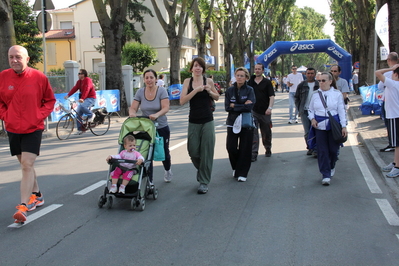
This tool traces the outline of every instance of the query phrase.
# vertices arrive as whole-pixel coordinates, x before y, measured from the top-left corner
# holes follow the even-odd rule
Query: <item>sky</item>
[[[327,21],[326,25],[323,30],[326,34],[330,35],[331,38],[334,39],[334,27],[331,23],[329,15],[330,11],[328,0],[318,0],[316,5],[316,1],[312,0],[296,0],[296,4],[298,7],[302,7],[306,6],[314,8],[316,12],[317,12],[326,16]],[[59,9],[68,7],[78,2],[80,2],[80,0],[52,0],[53,3],[56,9]],[[36,0],[29,0],[29,1],[32,5],[34,4]]]

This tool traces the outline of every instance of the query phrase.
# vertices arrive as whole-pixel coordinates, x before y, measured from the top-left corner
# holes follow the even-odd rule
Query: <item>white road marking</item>
[[[22,225],[15,223],[12,224],[7,227],[12,228],[18,228],[27,224],[57,209],[62,206],[64,205],[62,204],[53,204],[49,206],[34,212],[33,214],[28,214],[27,221]],[[40,206],[39,208],[41,208]]]
[[[382,193],[382,192],[370,171],[358,147],[357,148],[358,143],[356,138],[356,134],[350,133],[353,132],[352,122],[350,122],[348,126],[348,130],[349,134],[348,138],[354,155],[357,163],[360,169],[368,187],[372,194],[373,193]]]
[[[100,187],[105,185],[107,181],[105,180],[101,180],[103,181],[100,181],[82,190],[75,193],[74,195],[84,195]]]
[[[170,152],[171,151],[177,148],[186,144],[187,144],[187,140],[184,141],[179,143],[169,148]]]
[[[377,202],[379,206],[385,217],[390,225],[395,226],[399,226],[399,217],[395,212],[391,205],[390,204],[387,199],[376,199]]]

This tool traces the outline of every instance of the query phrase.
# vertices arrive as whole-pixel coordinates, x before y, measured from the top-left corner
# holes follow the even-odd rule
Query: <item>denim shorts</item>
[[[7,132],[8,134],[9,143],[10,147],[10,151],[12,156],[19,155],[23,152],[29,152],[34,154],[39,155],[43,131],[42,130],[38,130],[31,133],[25,134],[14,134],[16,133]]]

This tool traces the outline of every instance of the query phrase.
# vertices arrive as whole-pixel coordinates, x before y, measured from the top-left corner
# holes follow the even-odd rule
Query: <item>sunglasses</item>
[[[83,75],[85,73],[78,73],[78,75]]]
[[[338,72],[338,70],[331,70],[331,72]]]
[[[292,70],[296,70],[298,68],[292,68]]]
[[[324,82],[322,83],[329,81],[325,79],[320,79],[322,80],[317,80],[320,84],[320,82]]]

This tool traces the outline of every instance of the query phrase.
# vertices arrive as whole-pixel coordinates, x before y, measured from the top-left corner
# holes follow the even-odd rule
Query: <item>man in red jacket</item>
[[[34,162],[39,154],[43,129],[44,131],[44,119],[49,116],[53,109],[56,101],[51,87],[47,78],[43,73],[32,68],[28,67],[29,57],[27,50],[23,46],[15,45],[10,48],[8,52],[8,57],[10,68],[5,70],[0,73],[0,117],[5,123],[5,128],[8,134],[10,149],[12,156],[16,155],[20,163],[22,171],[21,189],[21,204],[16,207],[17,209],[13,217],[17,223],[21,223],[26,222],[27,212],[35,209],[36,207],[44,204],[43,196],[40,192],[34,167]]]
[[[80,69],[79,74],[78,72],[79,78],[74,87],[70,91],[64,98],[66,99],[79,90],[80,94],[79,95],[79,102],[80,104],[77,109],[78,116],[77,119],[77,127],[78,131],[77,134],[79,135],[83,133],[85,129],[82,126],[83,122],[81,118],[85,115],[89,121],[92,122],[95,116],[89,109],[95,105],[96,95],[95,89],[92,80],[88,76],[88,72],[84,69]]]

